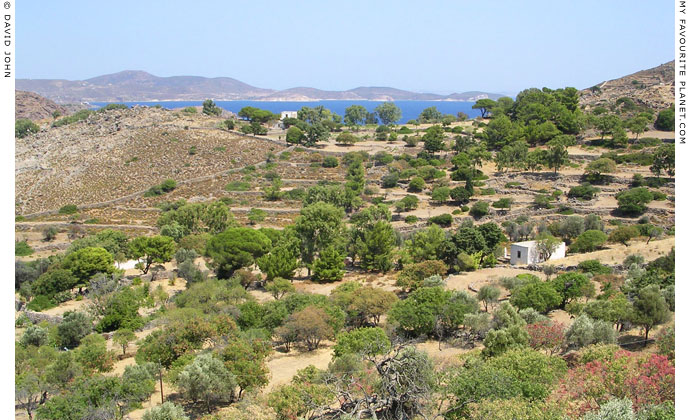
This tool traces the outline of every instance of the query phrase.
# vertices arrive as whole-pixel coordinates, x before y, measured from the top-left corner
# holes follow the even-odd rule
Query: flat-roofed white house
[[[525,241],[511,244],[510,253],[510,265],[518,265],[522,264],[526,265],[539,263],[545,261],[544,255],[540,255],[537,245],[537,241]],[[561,242],[556,248],[548,260],[553,260],[563,258],[565,257],[566,247],[564,242]]]
[[[286,118],[297,118],[297,111],[281,111],[281,115],[280,119],[281,121]]]

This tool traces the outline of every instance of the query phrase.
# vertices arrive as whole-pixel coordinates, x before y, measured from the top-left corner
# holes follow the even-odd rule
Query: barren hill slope
[[[92,204],[114,199],[144,190],[168,178],[182,181],[256,163],[265,159],[266,152],[282,149],[280,145],[269,141],[238,136],[214,127],[221,120],[201,115],[183,116],[175,112],[162,109],[137,107],[133,109],[95,113],[86,120],[57,128],[53,128],[16,140],[15,170],[17,213],[24,214],[57,209],[67,204]]]
[[[675,62],[671,61],[654,68],[637,72],[620,78],[604,82],[589,88],[580,91],[581,96],[580,103],[588,108],[609,103],[614,103],[617,99],[626,97],[632,99],[639,104],[657,110],[667,108],[674,102],[674,86]]]
[[[52,118],[53,113],[56,111],[61,115],[65,115],[68,111],[63,107],[58,105],[54,102],[35,93],[17,90],[15,93],[15,119],[21,119],[40,120]]]

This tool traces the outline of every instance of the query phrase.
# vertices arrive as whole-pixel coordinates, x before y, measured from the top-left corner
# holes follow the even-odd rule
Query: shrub
[[[475,218],[475,219],[479,219],[489,214],[489,206],[487,202],[484,202],[480,201],[473,204],[473,205],[470,210],[469,214]]]
[[[408,224],[413,224],[417,222],[418,221],[418,217],[413,215],[409,215],[405,217],[404,221]]]
[[[651,191],[653,198],[654,201],[662,201],[667,199],[667,195],[662,192],[655,190],[653,191]]]
[[[47,343],[48,337],[48,329],[35,325],[29,325],[20,339],[20,343],[24,346],[31,345],[39,347]]]
[[[413,192],[422,192],[425,187],[425,180],[420,177],[414,177],[409,183],[408,187],[408,191]]]
[[[340,357],[346,354],[369,355],[374,355],[386,353],[391,345],[390,341],[383,329],[376,327],[370,328],[358,328],[351,331],[338,334],[334,348],[334,357]]]
[[[595,251],[601,247],[606,241],[608,237],[604,232],[597,230],[588,230],[581,234],[571,245],[569,249],[572,252],[582,253]]]
[[[15,244],[15,256],[26,256],[30,255],[34,252],[33,250],[28,244],[26,240],[22,240],[24,241],[16,241]]]
[[[622,244],[628,247],[628,241],[635,237],[639,236],[639,230],[633,226],[620,226],[610,233],[608,240],[610,242],[617,242]]]
[[[250,183],[249,182],[241,181],[232,181],[227,184],[226,183],[225,190],[228,191],[248,191],[251,187]]]
[[[604,265],[598,260],[588,260],[580,262],[577,267],[584,273],[591,273],[595,275],[610,274],[614,271],[609,267]]]
[[[55,302],[53,301],[51,297],[43,295],[39,295],[34,297],[27,305],[27,309],[39,312],[48,309],[53,308],[57,306]]]
[[[333,168],[337,167],[339,163],[337,158],[333,156],[326,156],[322,162],[322,166],[326,168]]]
[[[592,200],[601,190],[592,186],[588,183],[581,184],[583,185],[572,187],[567,194],[569,198],[578,198],[584,200]]]
[[[674,107],[670,107],[670,108],[660,111],[658,115],[654,125],[658,130],[665,131],[673,131],[675,128],[675,111]]]
[[[152,408],[146,411],[143,416],[143,420],[189,420],[189,418],[181,407],[170,402],[168,400],[162,404],[158,406]],[[196,108],[191,108],[194,109],[196,112]]]
[[[30,120],[26,119],[18,119],[15,123],[15,138],[22,138],[28,135],[35,133],[39,131],[39,126],[34,123]]]
[[[447,227],[451,226],[453,219],[451,215],[446,213],[446,214],[437,215],[432,217],[428,220],[429,224],[436,224],[443,227]]]
[[[618,210],[624,214],[640,214],[646,210],[646,205],[653,200],[654,196],[647,188],[642,187],[638,187],[616,194],[616,198],[618,202]]]
[[[64,214],[69,215],[77,213],[78,209],[76,205],[72,204],[68,204],[60,208],[58,212],[60,214]]]

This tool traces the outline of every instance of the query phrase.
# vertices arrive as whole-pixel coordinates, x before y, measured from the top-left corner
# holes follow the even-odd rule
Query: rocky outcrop
[[[54,113],[61,115],[65,115],[69,112],[65,107],[58,105],[51,100],[41,96],[35,93],[17,90],[15,93],[15,119],[29,119],[35,121],[49,119],[53,118]]]
[[[605,104],[614,104],[619,98],[629,98],[638,104],[657,110],[668,108],[674,101],[675,71],[674,60],[653,68],[637,72],[614,80],[607,81],[581,91],[580,104],[589,109]]]

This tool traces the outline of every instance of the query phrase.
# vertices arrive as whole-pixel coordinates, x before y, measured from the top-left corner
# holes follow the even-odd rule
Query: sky
[[[34,0],[17,3],[16,30],[17,78],[40,78],[80,80],[124,70],[143,70],[158,76],[190,75],[210,77],[231,77],[257,87],[277,89],[305,86],[328,90],[345,90],[361,86],[387,86],[420,92],[447,93],[475,90],[511,94],[530,87],[574,87],[581,89],[673,60],[673,3],[669,1],[570,0],[378,1],[374,0],[326,1],[232,1],[122,0],[115,2],[68,0]]]

